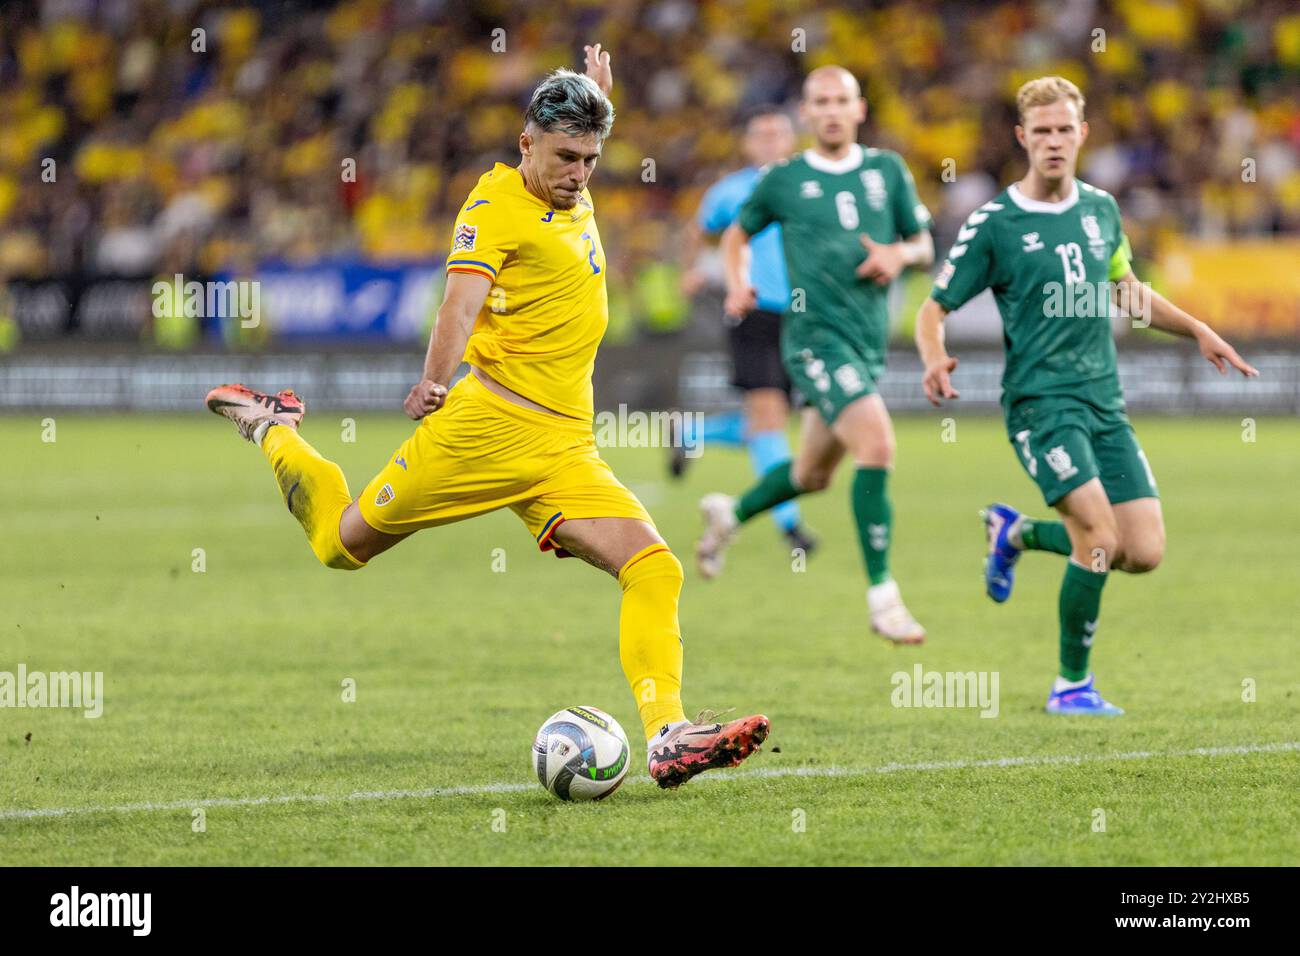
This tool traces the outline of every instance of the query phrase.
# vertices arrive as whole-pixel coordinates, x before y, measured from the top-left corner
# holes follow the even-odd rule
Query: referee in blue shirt
[[[704,442],[748,448],[755,474],[761,476],[792,457],[785,431],[790,409],[790,385],[780,355],[780,322],[791,296],[778,224],[773,224],[751,239],[751,279],[756,290],[758,307],[742,318],[726,315],[733,358],[733,384],[744,392],[744,412],[707,416],[699,438]],[[765,106],[748,114],[742,148],[749,165],[722,178],[706,192],[696,218],[689,228],[684,254],[688,267],[683,276],[683,291],[692,296],[705,281],[696,267],[706,236],[716,238],[732,223],[767,165],[792,155],[797,143],[790,118],[776,106]],[[810,554],[816,543],[801,526],[798,504],[791,500],[772,510],[773,518],[791,546]],[[672,460],[673,475],[680,475],[688,459],[676,452]]]

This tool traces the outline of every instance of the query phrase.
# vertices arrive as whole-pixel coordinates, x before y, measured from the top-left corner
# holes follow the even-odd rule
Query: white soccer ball
[[[625,734],[618,722],[608,713],[591,706],[576,706],[559,711],[547,719],[537,733],[532,750],[533,767],[543,787],[562,800],[581,801],[602,799],[617,790],[626,775],[629,764],[629,745]]]

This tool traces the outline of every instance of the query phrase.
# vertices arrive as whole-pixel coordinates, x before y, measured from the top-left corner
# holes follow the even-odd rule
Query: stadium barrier
[[[252,283],[257,287],[258,312],[254,323],[281,340],[410,342],[426,339],[442,286],[442,273],[439,263],[383,266],[346,258],[305,265],[265,263],[250,274],[218,273],[211,275],[142,275],[100,278],[76,275],[34,279],[15,278],[6,283],[8,310],[23,342],[48,342],[71,336],[89,341],[150,341],[152,328],[167,313],[182,312],[185,305],[195,305],[189,316],[194,334],[183,336],[180,345],[202,337],[228,339],[228,326],[244,318],[235,312],[229,286]],[[185,290],[193,286],[208,293],[191,301]],[[214,299],[225,304],[215,315],[212,309]]]
[[[190,410],[215,383],[234,381],[276,389],[291,385],[320,409],[396,410],[417,377],[442,281],[439,262],[384,266],[345,257],[311,264],[264,263],[244,277],[229,273],[206,276],[60,277],[9,281],[0,287],[0,409]],[[1164,342],[1118,318],[1112,321],[1120,346],[1122,380],[1131,409],[1165,412],[1300,413],[1300,283],[1300,281],[1300,241],[1178,243],[1165,249],[1160,286],[1226,332],[1263,374],[1257,381],[1216,374],[1188,345]],[[635,345],[619,345],[611,334],[597,356],[595,388],[598,406],[709,411],[737,406],[721,317],[721,295],[715,289],[695,299],[694,320],[671,334],[643,334]],[[948,318],[948,341],[962,362],[957,374],[962,409],[994,411],[999,397],[1001,325],[991,294],[985,292]],[[930,410],[919,387],[920,363],[906,342],[917,299],[929,292],[926,277],[917,275],[914,289],[897,283],[890,297],[898,341],[880,389],[891,409],[905,412]],[[243,282],[256,283],[258,315],[252,325],[235,314],[207,315],[213,296],[187,316],[181,293],[191,283],[212,293]],[[175,295],[158,296],[161,282]]]
[[[313,410],[396,411],[422,371],[422,352],[415,348],[401,353],[390,351],[144,354],[136,353],[19,353],[0,360],[0,411],[195,411],[212,385],[235,381],[270,390],[291,386],[310,401]],[[1120,351],[1120,375],[1131,410],[1168,413],[1300,414],[1300,354],[1280,349],[1248,350],[1246,357],[1262,371],[1259,379],[1245,380],[1235,373],[1221,376],[1187,345],[1173,344],[1154,348],[1131,348]],[[672,340],[603,348],[596,363],[595,392],[598,409],[613,409],[622,404],[634,409],[678,408],[707,412],[736,406],[739,395],[730,386],[730,356],[716,349],[685,349]],[[996,412],[1003,361],[999,351],[960,351],[956,382],[963,398],[948,407],[956,411]],[[895,349],[879,390],[895,412],[936,412],[920,392],[921,363],[910,349]]]

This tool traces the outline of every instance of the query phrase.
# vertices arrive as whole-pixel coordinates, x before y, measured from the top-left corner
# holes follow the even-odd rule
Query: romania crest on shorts
[[[392,501],[394,497],[394,493],[391,484],[385,483],[376,495],[375,502],[375,506],[382,506]]]

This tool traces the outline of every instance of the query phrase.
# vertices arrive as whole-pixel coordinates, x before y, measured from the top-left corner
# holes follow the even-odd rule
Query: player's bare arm
[[[696,221],[690,220],[685,224],[681,241],[681,252],[679,260],[681,270],[680,291],[689,298],[697,294],[704,285],[706,280],[704,273],[698,266],[699,259],[705,247],[705,233]]]
[[[1229,365],[1246,377],[1256,377],[1260,373],[1242,358],[1235,349],[1204,322],[1195,318],[1153,290],[1144,286],[1131,270],[1116,283],[1116,297],[1123,301],[1144,303],[1149,312],[1152,327],[1195,340],[1202,355],[1218,369],[1221,374],[1226,374]]]
[[[895,243],[884,244],[875,242],[864,233],[860,238],[868,257],[855,270],[859,277],[873,280],[881,285],[889,285],[905,268],[913,266],[925,268],[934,262],[934,249],[933,238],[927,229]]]
[[[915,331],[915,339],[919,354],[925,369],[921,384],[929,401],[939,407],[944,399],[956,399],[961,396],[951,383],[951,374],[958,365],[958,360],[947,353],[944,341],[944,321],[948,312],[932,298],[927,298],[918,312]]]
[[[491,287],[489,279],[473,274],[452,272],[448,274],[444,300],[438,311],[435,326],[430,338],[422,380],[412,388],[404,403],[405,413],[414,420],[418,420],[442,407],[452,375],[461,363],[475,321]]]
[[[723,310],[727,315],[742,317],[757,307],[757,293],[749,278],[749,242],[751,237],[738,225],[733,223],[723,234],[720,245],[727,291]]]

